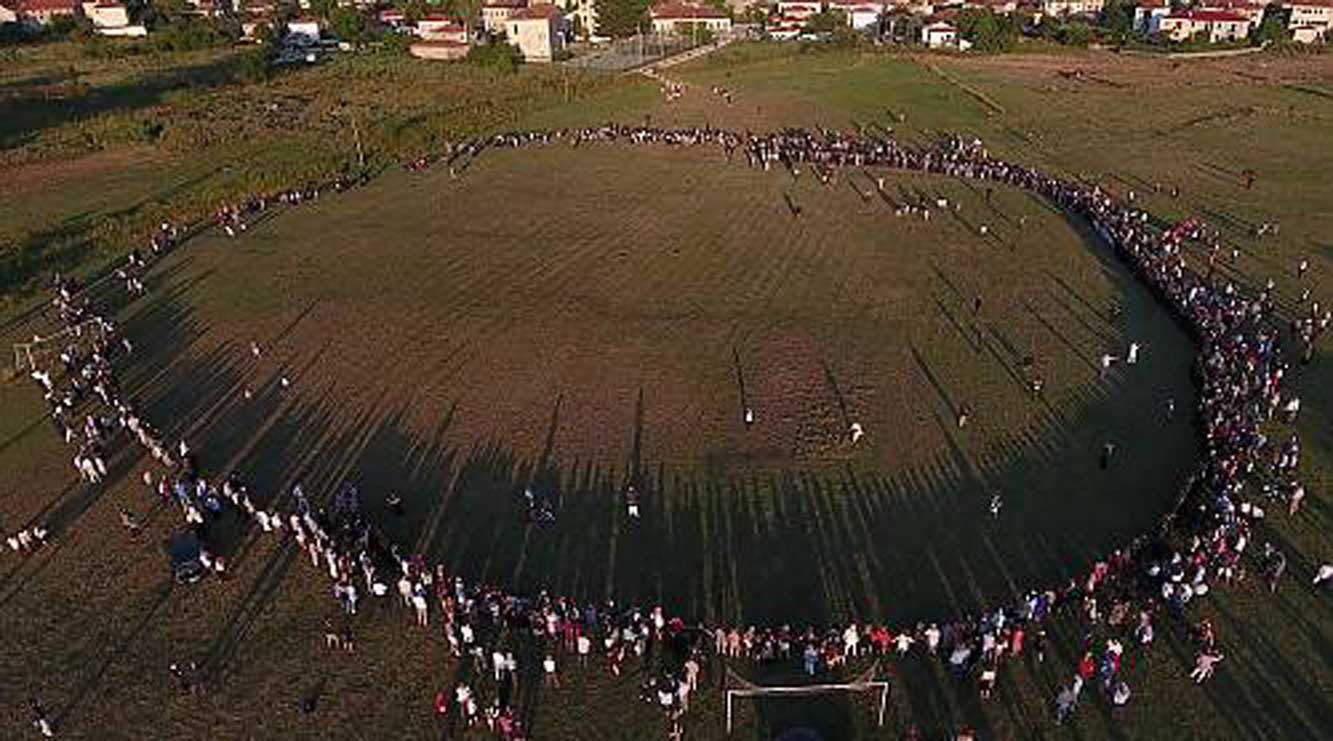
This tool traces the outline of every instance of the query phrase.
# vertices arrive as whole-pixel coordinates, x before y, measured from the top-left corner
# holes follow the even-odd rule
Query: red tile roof
[[[1165,17],[1169,19],[1190,20],[1202,22],[1246,22],[1250,19],[1245,16],[1231,11],[1219,10],[1195,10],[1171,14]]]
[[[59,11],[63,10],[74,12],[80,7],[80,3],[75,0],[11,0],[6,5],[16,11],[34,13]]]
[[[540,4],[531,6],[519,10],[510,17],[510,20],[538,20],[549,19],[559,15],[559,11],[553,4]]]
[[[683,2],[676,0],[668,0],[652,7],[651,14],[653,18],[670,19],[722,19],[728,17],[726,13],[716,8],[706,5]]]

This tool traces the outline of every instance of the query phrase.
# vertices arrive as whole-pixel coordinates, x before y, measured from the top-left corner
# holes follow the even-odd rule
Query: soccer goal
[[[15,374],[20,376],[45,366],[51,356],[59,352],[63,343],[69,342],[69,337],[80,339],[95,335],[104,337],[105,327],[99,319],[95,318],[84,321],[73,327],[63,329],[55,334],[46,337],[34,336],[30,341],[13,344]]]
[[[877,693],[878,697],[876,724],[881,728],[885,725],[890,682],[868,679],[874,675],[872,670],[866,673],[865,678],[854,682],[788,686],[760,686],[740,680],[746,687],[726,689],[726,733],[730,736],[734,725],[734,701],[738,698],[750,698],[771,696],[782,697],[823,694],[837,692],[864,692]],[[727,671],[730,676],[735,677],[734,673]]]

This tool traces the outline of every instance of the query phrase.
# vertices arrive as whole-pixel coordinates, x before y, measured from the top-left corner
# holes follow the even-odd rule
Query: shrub
[[[468,53],[466,59],[471,64],[507,73],[514,73],[522,62],[522,57],[517,48],[502,41],[494,41],[488,44],[473,46]]]

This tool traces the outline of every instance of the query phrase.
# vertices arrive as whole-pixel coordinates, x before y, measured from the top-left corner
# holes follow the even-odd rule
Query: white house
[[[859,30],[876,26],[885,9],[884,3],[868,0],[830,0],[829,8],[844,14],[850,27]]]
[[[431,15],[420,18],[416,25],[416,34],[426,41],[446,41],[467,44],[469,40],[468,28],[458,19],[443,15]]]
[[[423,40],[412,43],[409,47],[409,53],[415,57],[428,60],[451,61],[466,57],[470,49],[470,43],[444,39],[438,40]]]
[[[822,0],[778,0],[776,15],[783,18],[797,20],[803,22],[811,16],[820,13],[823,9]]]
[[[313,18],[298,18],[287,22],[287,40],[292,43],[299,44],[317,44],[321,38],[321,31],[320,22]]]
[[[129,11],[125,5],[119,3],[105,2],[84,3],[83,7],[85,16],[91,20],[95,32],[100,35],[118,37],[143,37],[148,35],[148,30],[144,25],[131,23]]]
[[[78,17],[81,13],[79,0],[0,0],[0,22],[18,23],[33,28],[39,28],[50,24],[55,18],[63,16]]]
[[[1175,41],[1184,41],[1202,35],[1211,43],[1243,40],[1248,37],[1251,25],[1250,20],[1244,16],[1230,11],[1210,11],[1196,10],[1169,14],[1160,20],[1160,33]]]
[[[1170,0],[1145,0],[1135,7],[1134,24],[1135,30],[1147,34],[1154,34],[1159,32],[1160,20],[1172,11]]]
[[[1306,43],[1321,39],[1330,39],[1329,31],[1333,24],[1333,0],[1290,0],[1280,4],[1289,11],[1288,28],[1292,33],[1293,39]]]
[[[1104,0],[1042,0],[1042,15],[1047,16],[1059,17],[1066,16],[1091,16],[1100,14],[1104,6]]]
[[[1016,12],[1018,5],[1017,0],[964,0],[962,7],[966,9],[979,9],[983,10],[988,9],[993,13],[999,15],[1008,15]]]
[[[498,33],[504,31],[504,23],[518,11],[525,8],[528,4],[526,0],[486,0],[481,7],[481,16],[484,29],[490,33]]]
[[[1214,11],[1229,11],[1245,17],[1254,25],[1258,25],[1261,21],[1266,7],[1265,3],[1248,0],[1201,0],[1193,5],[1193,10]]]
[[[797,39],[804,30],[804,20],[799,18],[778,16],[769,18],[765,28],[766,33],[771,39],[781,41]]]
[[[731,30],[732,21],[727,13],[711,6],[678,0],[666,0],[653,6],[650,11],[653,30],[657,33],[672,35],[687,35],[698,29],[705,29],[717,35]]]
[[[938,20],[921,26],[921,43],[932,49],[958,49],[958,30],[951,22]]]
[[[518,48],[525,61],[540,62],[551,62],[564,47],[564,16],[554,5],[548,4],[532,5],[516,12],[505,22],[505,30],[507,41]]]
[[[1323,38],[1323,34],[1316,27],[1310,26],[1300,26],[1296,27],[1287,27],[1293,42],[1304,44],[1312,44],[1317,43]]]
[[[597,19],[596,0],[567,0],[565,7],[568,12],[568,16],[574,27],[573,31],[581,37],[597,41],[605,40],[610,38],[597,33]]]

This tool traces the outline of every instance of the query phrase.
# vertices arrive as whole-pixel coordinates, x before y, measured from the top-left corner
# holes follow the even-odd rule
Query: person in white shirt
[[[559,679],[558,677],[556,663],[552,655],[548,654],[543,661],[544,685],[559,688]]]
[[[843,633],[843,637],[845,652],[849,657],[855,657],[858,655],[859,637],[859,632],[855,623],[853,623],[846,628]]]
[[[580,667],[587,667],[588,659],[591,649],[591,639],[586,635],[580,634],[577,639],[577,651],[579,658]]]

